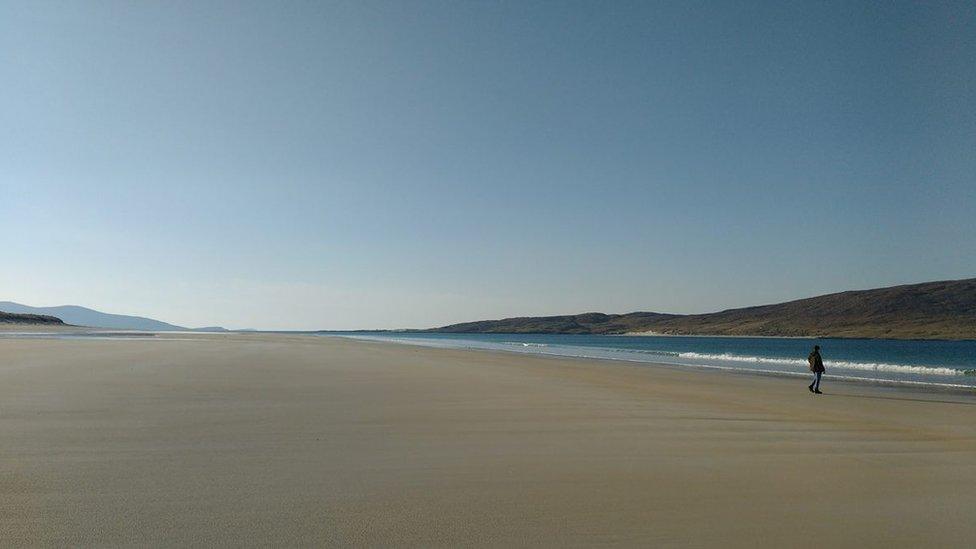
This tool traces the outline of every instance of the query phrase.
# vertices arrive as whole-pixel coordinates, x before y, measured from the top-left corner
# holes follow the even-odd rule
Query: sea
[[[826,369],[824,380],[838,379],[881,384],[922,386],[951,389],[976,389],[976,341],[803,338],[598,335],[548,334],[466,334],[391,332],[342,332],[323,335],[442,348],[487,350],[553,356],[614,360],[645,364],[649,367],[662,365],[791,376],[810,376],[806,358],[814,345],[820,345]]]

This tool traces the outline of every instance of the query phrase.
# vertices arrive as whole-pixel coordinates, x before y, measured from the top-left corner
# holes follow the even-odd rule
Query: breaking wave
[[[893,364],[889,363],[825,360],[825,368],[834,368],[863,371],[887,372],[918,375],[938,375],[945,376],[968,375],[976,375],[976,369],[964,370],[946,367],[939,367],[916,365]],[[807,367],[807,361],[803,359],[794,359],[726,354],[714,354],[690,352],[676,353],[681,358],[695,359],[708,361],[713,360],[762,364],[773,364],[777,365]]]
[[[592,347],[577,356],[584,357],[597,357],[591,353],[601,351],[614,354],[639,355],[649,355],[646,361],[651,361],[653,356],[686,359],[704,363],[736,363],[784,367],[805,371],[808,365],[805,358],[800,359],[742,355],[727,353],[716,354],[712,353],[682,352],[648,349],[608,348]],[[943,376],[976,375],[976,369],[958,369],[949,367],[870,362],[827,360],[824,366],[829,369],[835,368],[845,370],[867,371],[917,375],[934,375]],[[547,348],[551,345],[543,343],[506,342],[504,344],[527,348]],[[572,356],[577,353],[565,353],[561,352],[557,354]]]

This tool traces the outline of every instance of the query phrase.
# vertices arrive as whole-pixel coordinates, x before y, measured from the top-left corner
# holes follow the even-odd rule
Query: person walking
[[[810,370],[814,375],[813,382],[808,387],[811,392],[817,394],[822,394],[819,387],[822,375],[825,370],[822,358],[820,353],[820,349],[819,345],[815,345],[812,351],[808,356],[808,361]]]

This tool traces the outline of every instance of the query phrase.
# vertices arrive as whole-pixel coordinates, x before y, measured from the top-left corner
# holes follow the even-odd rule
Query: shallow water
[[[389,341],[437,347],[495,350],[574,357],[608,359],[785,374],[809,375],[806,358],[814,344],[820,345],[826,368],[825,378],[842,378],[889,383],[976,388],[976,341],[930,341],[908,340],[660,336],[552,335],[542,334],[467,334],[346,332],[333,334],[362,339]]]

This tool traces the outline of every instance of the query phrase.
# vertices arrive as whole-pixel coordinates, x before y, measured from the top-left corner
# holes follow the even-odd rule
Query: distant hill
[[[784,336],[945,339],[976,339],[976,279],[932,282],[868,290],[848,291],[777,304],[734,309],[709,314],[677,315],[639,312],[620,315],[595,313],[567,316],[513,318],[457,324],[430,330],[437,332],[468,333],[569,333],[602,334],[647,333],[679,335]]]
[[[53,316],[32,314],[19,314],[0,311],[0,324],[37,325],[55,325],[60,326],[65,324],[62,320]]]
[[[540,317],[523,317],[462,323],[433,329],[429,331],[453,333],[547,333],[584,334],[617,334],[644,330],[646,326],[678,317],[680,315],[643,312],[625,314],[586,313],[575,315]]]
[[[144,317],[105,313],[84,307],[70,305],[51,307],[33,307],[12,302],[0,302],[0,311],[8,313],[40,315],[47,315],[59,318],[68,324],[91,327],[116,329],[150,331],[185,331],[187,328]],[[219,327],[208,327],[199,329],[199,331],[225,331]]]

